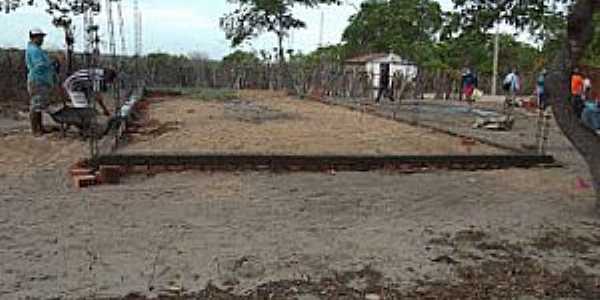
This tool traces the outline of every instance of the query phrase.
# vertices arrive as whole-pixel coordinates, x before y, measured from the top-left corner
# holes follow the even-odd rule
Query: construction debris
[[[489,117],[480,117],[476,118],[475,124],[473,126],[474,129],[482,128],[492,130],[504,130],[509,131],[513,128],[515,120],[512,116],[491,116]]]

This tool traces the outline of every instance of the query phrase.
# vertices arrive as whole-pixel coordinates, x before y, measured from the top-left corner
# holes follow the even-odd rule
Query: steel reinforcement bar
[[[525,155],[464,155],[450,156],[446,155],[432,156],[313,156],[283,155],[236,155],[178,154],[112,154],[100,156],[86,162],[89,167],[98,168],[105,166],[113,166],[124,167],[129,169],[163,171],[189,169],[211,171],[254,171],[258,170],[277,171],[363,171],[386,170],[411,173],[438,170],[477,170],[542,167],[557,166],[553,156]]]

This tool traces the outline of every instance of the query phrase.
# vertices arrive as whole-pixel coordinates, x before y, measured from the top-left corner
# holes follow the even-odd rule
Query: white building
[[[379,86],[381,71],[387,65],[389,66],[390,74],[390,81],[395,76],[401,76],[406,79],[411,80],[416,78],[418,70],[417,66],[413,63],[395,54],[391,53],[387,54],[383,53],[373,53],[346,60],[345,63],[346,68],[352,70],[352,72],[366,72],[370,76],[375,95]]]

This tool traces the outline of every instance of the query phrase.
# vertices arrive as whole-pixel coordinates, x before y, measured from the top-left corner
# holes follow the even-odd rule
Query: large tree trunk
[[[600,5],[593,0],[579,0],[575,5],[569,19],[568,32],[569,36],[568,43],[553,65],[548,77],[548,84],[549,100],[552,106],[557,124],[586,162],[592,175],[593,185],[596,192],[596,210],[600,214],[600,139],[594,131],[584,126],[580,119],[574,112],[570,103],[570,77],[572,71],[584,54],[586,46],[593,36],[594,29],[593,18],[594,9],[600,9]]]

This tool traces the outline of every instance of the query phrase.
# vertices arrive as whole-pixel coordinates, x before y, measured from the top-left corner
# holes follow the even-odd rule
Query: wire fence
[[[367,98],[375,97],[378,85],[377,75],[361,67],[350,67],[339,62],[325,61],[314,64],[292,61],[284,68],[274,62],[236,63],[158,54],[141,57],[138,66],[142,78],[148,87],[205,88],[254,89],[266,89],[275,90],[283,88],[292,88],[299,95],[315,93],[336,97]],[[399,74],[392,76],[390,86],[395,98],[402,99],[418,98],[423,94],[432,94],[434,99],[459,99],[461,91],[461,74],[459,70],[425,69],[420,72],[418,78],[408,78]],[[26,71],[23,51],[14,49],[0,50],[0,69],[5,70],[0,76],[0,102],[9,102],[27,104]],[[135,73],[136,65],[134,58],[121,57],[116,59],[121,62],[119,68],[123,85],[131,82]],[[522,83],[521,95],[532,95],[535,87],[536,72],[521,73]],[[487,95],[491,90],[491,74],[479,74],[479,88]],[[73,70],[85,67],[83,54],[75,54],[73,61]],[[101,57],[99,66],[113,66],[113,57]],[[67,78],[66,69],[62,68],[60,79]],[[499,76],[497,86],[501,86],[503,76]],[[504,93],[499,89],[498,94]]]

